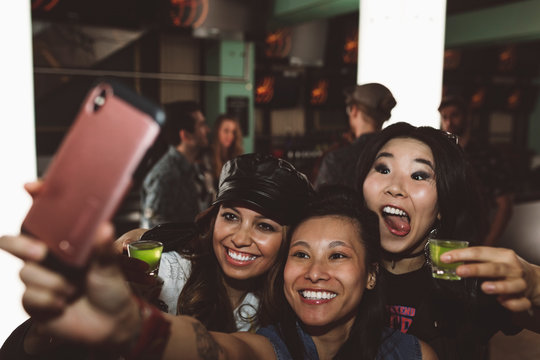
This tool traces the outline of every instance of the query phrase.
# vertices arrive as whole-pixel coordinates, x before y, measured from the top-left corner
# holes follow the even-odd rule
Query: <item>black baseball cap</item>
[[[284,160],[270,155],[257,153],[252,153],[239,156],[225,163],[220,174],[218,194],[216,200],[212,203],[212,207],[227,202],[237,202],[248,206],[283,225],[288,225],[294,222],[301,213],[314,192],[312,185],[306,175],[295,169],[293,165]]]

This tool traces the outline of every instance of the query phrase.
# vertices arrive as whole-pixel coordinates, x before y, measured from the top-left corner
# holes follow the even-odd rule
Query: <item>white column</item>
[[[357,78],[358,85],[376,81],[388,87],[398,102],[392,113],[392,117],[387,124],[403,121],[416,125],[427,125],[439,128],[439,116],[437,109],[441,99],[443,67],[446,0],[360,0],[358,73]]]
[[[2,44],[2,56],[0,62],[0,107],[1,111],[0,130],[0,235],[18,233],[23,218],[30,204],[30,198],[23,190],[23,183],[35,179],[36,171],[32,58],[32,46],[30,1],[12,1],[8,10],[0,11],[0,44]],[[14,328],[28,317],[21,306],[21,299],[23,288],[18,276],[22,262],[4,252],[0,251],[1,294],[0,317],[0,344],[2,344]]]

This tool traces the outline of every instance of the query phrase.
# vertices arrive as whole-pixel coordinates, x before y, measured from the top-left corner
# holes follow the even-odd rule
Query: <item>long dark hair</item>
[[[295,169],[293,165],[284,160],[268,155],[257,153],[241,155],[227,162],[223,167],[219,185],[219,193],[212,206],[197,216],[196,221],[198,236],[194,237],[185,248],[179,250],[180,254],[191,261],[191,273],[179,296],[178,309],[179,313],[194,316],[210,330],[225,332],[237,331],[233,308],[225,286],[226,277],[215,255],[213,245],[213,234],[219,207],[224,204],[244,206],[263,214],[284,226],[284,230],[278,255],[286,251],[285,238],[286,225],[290,225],[305,206],[314,191],[306,176]],[[246,290],[261,298],[267,298],[262,294],[270,287],[267,272],[279,267],[280,263],[274,262],[268,271],[246,283]],[[252,318],[248,319],[252,324],[257,325],[258,313]]]
[[[220,205],[216,205],[199,215],[196,219],[196,226],[198,235],[194,237],[181,248],[177,249],[180,254],[191,261],[191,273],[182,290],[178,300],[178,314],[193,316],[203,323],[208,330],[231,333],[237,331],[236,321],[234,317],[234,309],[224,285],[224,273],[216,259],[213,247],[213,233],[216,219]],[[260,298],[265,298],[264,293],[269,286],[266,273],[251,282],[254,286],[250,291]],[[278,254],[283,254],[288,249],[283,239]],[[252,318],[248,319],[257,325],[259,309]],[[269,272],[275,271],[281,265],[277,262],[270,267]]]
[[[287,250],[295,230],[302,223],[310,218],[324,216],[338,216],[348,218],[358,227],[359,239],[365,247],[365,260],[366,272],[375,270],[380,258],[380,244],[378,222],[378,217],[363,205],[355,191],[347,187],[338,185],[325,185],[320,188],[314,199],[306,208],[299,221],[291,227],[287,239]],[[381,344],[384,320],[384,312],[382,294],[378,283],[374,289],[366,290],[359,305],[355,320],[348,338],[341,347],[335,359],[374,359]],[[286,259],[286,252],[281,265],[277,270],[270,273],[269,289],[265,295],[269,297],[261,305],[260,321],[262,326],[275,325],[294,359],[304,359],[305,351],[297,330],[297,318],[284,296],[284,282],[283,275]]]
[[[361,200],[365,203],[363,192],[363,183],[372,167],[375,157],[383,146],[392,139],[399,138],[410,138],[418,140],[425,144],[431,149],[435,164],[435,176],[440,220],[436,220],[432,226],[435,237],[455,239],[469,241],[470,245],[475,245],[481,241],[487,232],[487,221],[484,200],[476,177],[461,148],[456,142],[455,138],[447,133],[431,127],[416,127],[406,123],[397,123],[389,126],[370,139],[359,159],[357,166],[357,186]],[[476,305],[482,294],[478,287],[478,279],[466,279],[462,281],[452,282],[430,278],[429,292],[432,316],[438,319],[444,319],[445,324],[455,321],[450,312],[446,311],[445,304],[449,301],[456,306],[459,302],[468,311]],[[457,335],[464,338],[471,335],[464,331]],[[381,271],[379,279],[384,281],[386,271]],[[424,271],[429,271],[429,266],[424,266]]]
[[[214,331],[231,332],[237,331],[233,314],[233,309],[222,281],[223,277],[221,270],[215,258],[212,245],[212,238],[214,226],[219,207],[214,207],[202,216],[197,218],[196,225],[198,233],[185,247],[177,250],[183,257],[191,260],[191,272],[179,296],[177,309],[178,314],[193,316],[203,323],[207,329]]]
[[[380,132],[369,141],[359,159],[357,166],[357,188],[363,202],[363,183],[371,169],[376,156],[382,147],[389,141],[395,138],[411,138],[422,142],[430,148],[435,162],[435,176],[439,211],[442,218],[433,225],[438,237],[466,240],[473,244],[483,239],[487,229],[487,223],[484,200],[479,190],[478,181],[466,159],[465,154],[456,142],[455,138],[449,134],[434,128],[425,126],[416,127],[404,122],[391,125]]]

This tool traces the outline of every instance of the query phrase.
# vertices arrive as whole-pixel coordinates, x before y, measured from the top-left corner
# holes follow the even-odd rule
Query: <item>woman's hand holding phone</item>
[[[0,237],[0,248],[25,261],[20,276],[26,287],[22,300],[24,308],[40,328],[40,332],[74,341],[80,341],[84,343],[119,344],[130,341],[135,334],[140,319],[137,305],[117,263],[110,260],[115,258],[110,249],[110,243],[114,233],[112,226],[108,221],[98,227],[94,241],[96,249],[85,278],[84,291],[79,297],[72,299],[76,291],[75,286],[62,275],[39,264],[46,257],[47,249],[45,244],[37,239],[24,235]],[[84,319],[85,326],[76,326]]]

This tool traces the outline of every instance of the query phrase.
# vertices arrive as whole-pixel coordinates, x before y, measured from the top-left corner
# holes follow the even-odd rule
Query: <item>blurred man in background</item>
[[[198,104],[191,101],[179,101],[165,105],[167,120],[164,131],[170,145],[167,151],[148,173],[143,182],[141,192],[141,204],[142,210],[141,227],[149,228],[161,223],[170,222],[192,222],[197,214],[208,207],[212,201],[212,197],[205,185],[204,176],[198,164],[198,159],[202,150],[208,146],[208,136],[209,128]]]
[[[511,178],[511,172],[509,166],[495,148],[486,142],[482,143],[475,138],[472,133],[472,125],[467,113],[467,107],[463,98],[455,95],[444,97],[438,109],[441,117],[441,130],[449,132],[458,137],[458,143],[464,150],[477,175],[481,185],[484,190],[484,195],[489,211],[490,226],[488,234],[482,243],[486,245],[494,245],[505,229],[512,215],[513,201],[513,190]]]
[[[319,187],[324,184],[340,184],[355,188],[356,182],[356,167],[358,159],[368,139],[376,132],[381,130],[384,122],[390,118],[392,110],[396,104],[396,101],[388,88],[381,84],[377,83],[369,83],[362,85],[356,85],[344,90],[346,107],[351,132],[354,136],[353,142],[345,146],[332,151],[325,155],[323,159],[315,181],[315,187]]]

